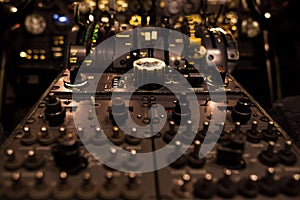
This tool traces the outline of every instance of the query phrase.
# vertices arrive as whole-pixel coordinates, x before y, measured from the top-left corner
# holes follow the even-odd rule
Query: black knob
[[[48,101],[46,103],[45,116],[50,126],[55,126],[59,125],[63,123],[66,115],[65,110],[65,108],[63,108],[59,99],[53,94],[55,93],[51,93],[50,92]]]
[[[60,138],[57,142],[59,143],[52,147],[52,153],[54,157],[56,165],[62,170],[67,172],[69,174],[74,174],[78,172],[82,169],[86,167],[87,163],[87,160],[80,154],[79,147],[77,140],[77,137],[71,133],[67,134],[64,138]]]
[[[231,116],[232,116],[233,121],[238,122],[242,123],[240,124],[244,124],[246,123],[250,120],[251,116],[251,101],[247,98],[243,98],[239,99],[234,107],[233,107]]]
[[[246,164],[242,156],[243,156],[246,138],[245,137],[240,131],[240,123],[236,121],[236,125],[235,129],[231,132],[228,142],[225,143],[221,145],[217,148],[217,163],[221,165],[225,165],[227,168],[232,169],[241,169],[246,167]]]
[[[214,182],[213,183],[213,178],[212,174],[208,173],[206,173],[203,177],[199,178],[194,185],[194,194],[196,197],[203,198],[212,198],[214,195],[216,191],[216,186]]]

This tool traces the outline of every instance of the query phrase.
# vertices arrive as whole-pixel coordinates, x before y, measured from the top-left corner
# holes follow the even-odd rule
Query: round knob
[[[249,99],[245,98],[242,98],[238,100],[237,104],[233,107],[232,112],[232,117],[233,121],[238,122],[239,122],[242,124],[248,123],[246,122],[249,121],[251,117],[251,110],[250,105],[251,107],[251,101]]]
[[[48,121],[50,126],[56,126],[62,124],[66,115],[65,113],[65,109],[61,106],[61,102],[60,101],[54,94],[55,93],[50,93],[49,95],[49,99],[46,103],[45,116]]]
[[[133,65],[134,69],[135,79],[135,85],[137,86],[141,86],[140,89],[147,90],[156,90],[161,88],[163,84],[164,78],[164,73],[166,65],[164,61],[154,58],[141,58],[141,59],[134,61]]]

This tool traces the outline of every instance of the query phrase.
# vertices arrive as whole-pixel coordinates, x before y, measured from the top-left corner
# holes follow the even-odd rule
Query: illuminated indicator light
[[[43,49],[41,50],[40,51],[41,54],[46,54],[46,50]]]
[[[59,15],[57,14],[53,14],[53,19],[58,19],[59,17]]]
[[[237,28],[236,26],[232,26],[231,28],[234,32],[235,30],[236,32]]]
[[[41,55],[40,58],[41,60],[45,60],[47,58],[43,55]]]
[[[271,18],[271,14],[268,12],[267,11],[264,15],[264,17],[268,19]]]
[[[33,58],[33,59],[37,60],[39,58],[38,55],[34,55]]]
[[[101,20],[103,23],[108,23],[109,22],[109,18],[107,17],[102,17]]]
[[[27,55],[26,58],[30,60],[32,57],[29,55]]]
[[[20,57],[25,58],[27,55],[27,53],[23,51],[21,52],[20,53]]]
[[[59,21],[57,22],[63,23],[67,23],[69,21],[67,17],[65,16],[60,16],[57,20]]]
[[[10,12],[15,13],[19,10],[15,7],[13,6],[12,6],[10,8]]]
[[[150,32],[146,32],[145,35],[145,39],[146,41],[150,41],[151,40],[151,36]]]

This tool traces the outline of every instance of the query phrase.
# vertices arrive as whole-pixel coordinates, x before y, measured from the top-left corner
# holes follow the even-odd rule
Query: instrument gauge
[[[33,13],[27,16],[26,17],[24,23],[26,31],[31,34],[36,35],[42,34],[46,29],[47,25],[47,23],[46,18],[42,15],[38,13]]]

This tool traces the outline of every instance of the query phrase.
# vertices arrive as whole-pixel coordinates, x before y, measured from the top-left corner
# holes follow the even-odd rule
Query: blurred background
[[[203,0],[199,1],[187,0],[156,0],[157,9],[156,15],[176,15],[178,12],[188,14],[191,9],[196,9],[199,13],[206,9],[209,21],[216,26],[226,27],[232,31],[238,42],[240,54],[240,59],[232,74],[242,85],[261,105],[265,109],[275,116],[282,116],[281,111],[292,110],[296,113],[289,115],[293,119],[299,119],[300,108],[297,97],[300,93],[299,85],[300,53],[300,40],[298,30],[300,23],[300,18],[296,16],[300,9],[298,0]],[[69,33],[74,23],[73,0],[0,0],[0,114],[2,127],[5,132],[9,133],[26,115],[55,78],[65,67]],[[114,0],[114,12],[129,18],[133,15],[140,15],[148,9],[154,1],[148,0]],[[112,2],[108,0],[86,1],[102,13],[110,12],[109,7]],[[199,7],[195,6],[196,1]]]

